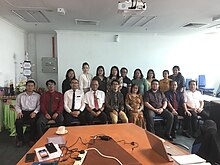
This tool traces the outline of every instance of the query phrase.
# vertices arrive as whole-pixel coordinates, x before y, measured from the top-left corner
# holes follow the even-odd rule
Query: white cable
[[[98,149],[94,148],[87,148],[89,149],[85,149],[87,150],[85,151],[94,150],[101,156],[105,158],[112,159],[116,160],[120,165],[123,165],[120,160],[115,157],[105,155],[101,153]]]

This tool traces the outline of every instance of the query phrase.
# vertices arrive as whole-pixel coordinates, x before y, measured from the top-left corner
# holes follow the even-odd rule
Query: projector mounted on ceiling
[[[118,2],[118,10],[121,11],[127,12],[132,11],[145,11],[147,8],[146,2],[143,2],[143,0],[127,0],[129,1],[122,2]]]

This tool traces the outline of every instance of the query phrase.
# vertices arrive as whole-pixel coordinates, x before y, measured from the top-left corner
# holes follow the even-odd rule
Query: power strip
[[[79,159],[80,157],[80,160],[75,160],[74,164],[72,165],[82,165],[83,162],[86,156],[87,152],[88,151],[84,150],[84,153],[80,153],[78,156]]]

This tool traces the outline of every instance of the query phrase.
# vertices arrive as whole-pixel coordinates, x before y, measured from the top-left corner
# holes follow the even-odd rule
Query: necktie
[[[95,93],[97,92],[94,92],[94,101],[95,109],[98,110],[99,109],[98,100],[96,94]]]
[[[52,112],[52,94],[50,94],[49,105],[48,110],[48,114],[50,114],[51,116]]]
[[[72,104],[72,109],[70,110],[74,111],[75,105],[75,91],[73,91]]]
[[[174,92],[173,99],[173,105],[175,110],[177,111],[177,105],[176,94]]]

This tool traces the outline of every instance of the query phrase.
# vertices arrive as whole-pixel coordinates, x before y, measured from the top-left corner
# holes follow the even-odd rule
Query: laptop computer
[[[165,140],[148,131],[145,131],[147,136],[152,149],[160,155],[166,160],[169,161],[173,161],[171,157],[172,156],[180,155],[184,155],[187,153],[185,152],[180,150],[175,146],[166,142]]]

